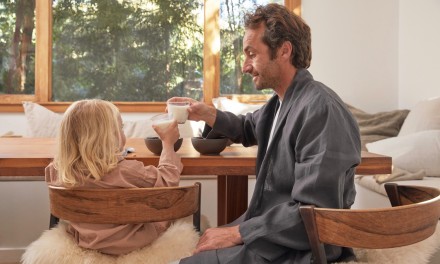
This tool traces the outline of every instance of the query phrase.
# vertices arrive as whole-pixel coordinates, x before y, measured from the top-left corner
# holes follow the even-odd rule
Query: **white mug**
[[[178,122],[177,123],[181,124],[185,123],[188,118],[188,113],[187,109],[189,108],[189,102],[168,102],[167,105],[167,109],[169,116],[176,120]]]

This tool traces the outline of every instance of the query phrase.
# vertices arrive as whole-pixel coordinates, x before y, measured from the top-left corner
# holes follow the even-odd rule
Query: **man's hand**
[[[239,230],[239,225],[230,227],[211,228],[206,230],[200,239],[196,248],[194,254],[204,251],[217,249],[231,247],[236,245],[243,244]]]
[[[205,121],[209,126],[213,127],[214,124],[216,119],[216,115],[217,113],[215,108],[204,103],[198,102],[194,102],[196,103],[191,103],[189,109],[188,108],[189,115],[189,119],[196,121]]]
[[[197,101],[191,98],[183,97],[173,97],[168,100],[168,101],[173,102],[188,102],[190,103],[190,107],[188,109],[189,114],[188,118],[189,120],[198,121],[202,121],[206,122],[209,126],[213,126],[215,121],[217,112],[215,108],[202,102]]]

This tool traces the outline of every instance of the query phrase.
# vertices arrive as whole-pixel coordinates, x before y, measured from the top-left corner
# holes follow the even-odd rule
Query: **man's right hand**
[[[214,125],[216,117],[217,111],[213,106],[210,106],[202,102],[197,101],[191,98],[183,97],[173,97],[168,100],[168,101],[175,102],[190,102],[190,106],[188,109],[189,114],[188,118],[189,120],[198,121],[203,121],[207,124],[212,127]]]

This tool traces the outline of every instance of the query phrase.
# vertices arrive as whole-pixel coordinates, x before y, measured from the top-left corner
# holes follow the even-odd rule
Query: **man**
[[[258,145],[255,189],[248,209],[243,216],[227,226],[208,229],[201,237],[194,255],[179,262],[183,263],[235,263],[239,264],[256,263],[310,263],[312,259],[308,239],[299,211],[300,204],[312,204],[318,207],[349,208],[355,200],[354,177],[355,167],[360,163],[360,138],[357,124],[343,102],[331,89],[316,81],[306,69],[310,66],[311,54],[311,43],[310,30],[303,20],[281,5],[271,4],[257,8],[255,12],[245,17],[245,35],[243,41],[245,57],[243,72],[251,74],[257,90],[271,88],[276,93],[262,108],[252,113],[236,116],[232,113],[219,111],[212,107],[189,98],[173,98],[169,101],[190,101],[189,120],[206,121],[205,133],[214,133],[226,136],[236,143],[241,143],[245,146]],[[343,256],[352,256],[352,251],[333,246],[326,248],[328,260],[333,261],[339,259]]]

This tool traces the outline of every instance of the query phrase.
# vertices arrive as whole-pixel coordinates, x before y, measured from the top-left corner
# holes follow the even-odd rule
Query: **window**
[[[0,5],[0,94],[5,94],[9,95],[14,94],[20,95],[21,98],[32,98],[28,95],[34,94],[35,80],[35,27],[35,1],[20,1],[15,3],[14,1],[3,1]],[[4,100],[10,100],[10,97],[5,97]]]
[[[21,101],[30,100],[38,102],[56,111],[64,111],[71,101],[86,98],[99,98],[115,101],[122,111],[163,111],[166,99],[172,96],[187,96],[208,102],[220,95],[255,94],[250,78],[242,77],[241,70],[242,52],[243,12],[257,4],[272,2],[282,3],[282,0],[184,0],[180,1],[168,0],[52,0],[10,0],[0,2],[0,78],[0,111],[22,111]],[[285,0],[285,4],[291,8],[299,5],[299,0]]]
[[[123,1],[92,0],[59,0],[53,2],[52,13],[53,18],[52,29],[53,40],[52,59],[52,101],[71,101],[88,98],[99,98],[114,101],[143,102],[163,102],[174,96],[188,96],[200,100],[202,95],[203,47],[203,2],[199,0]]]

